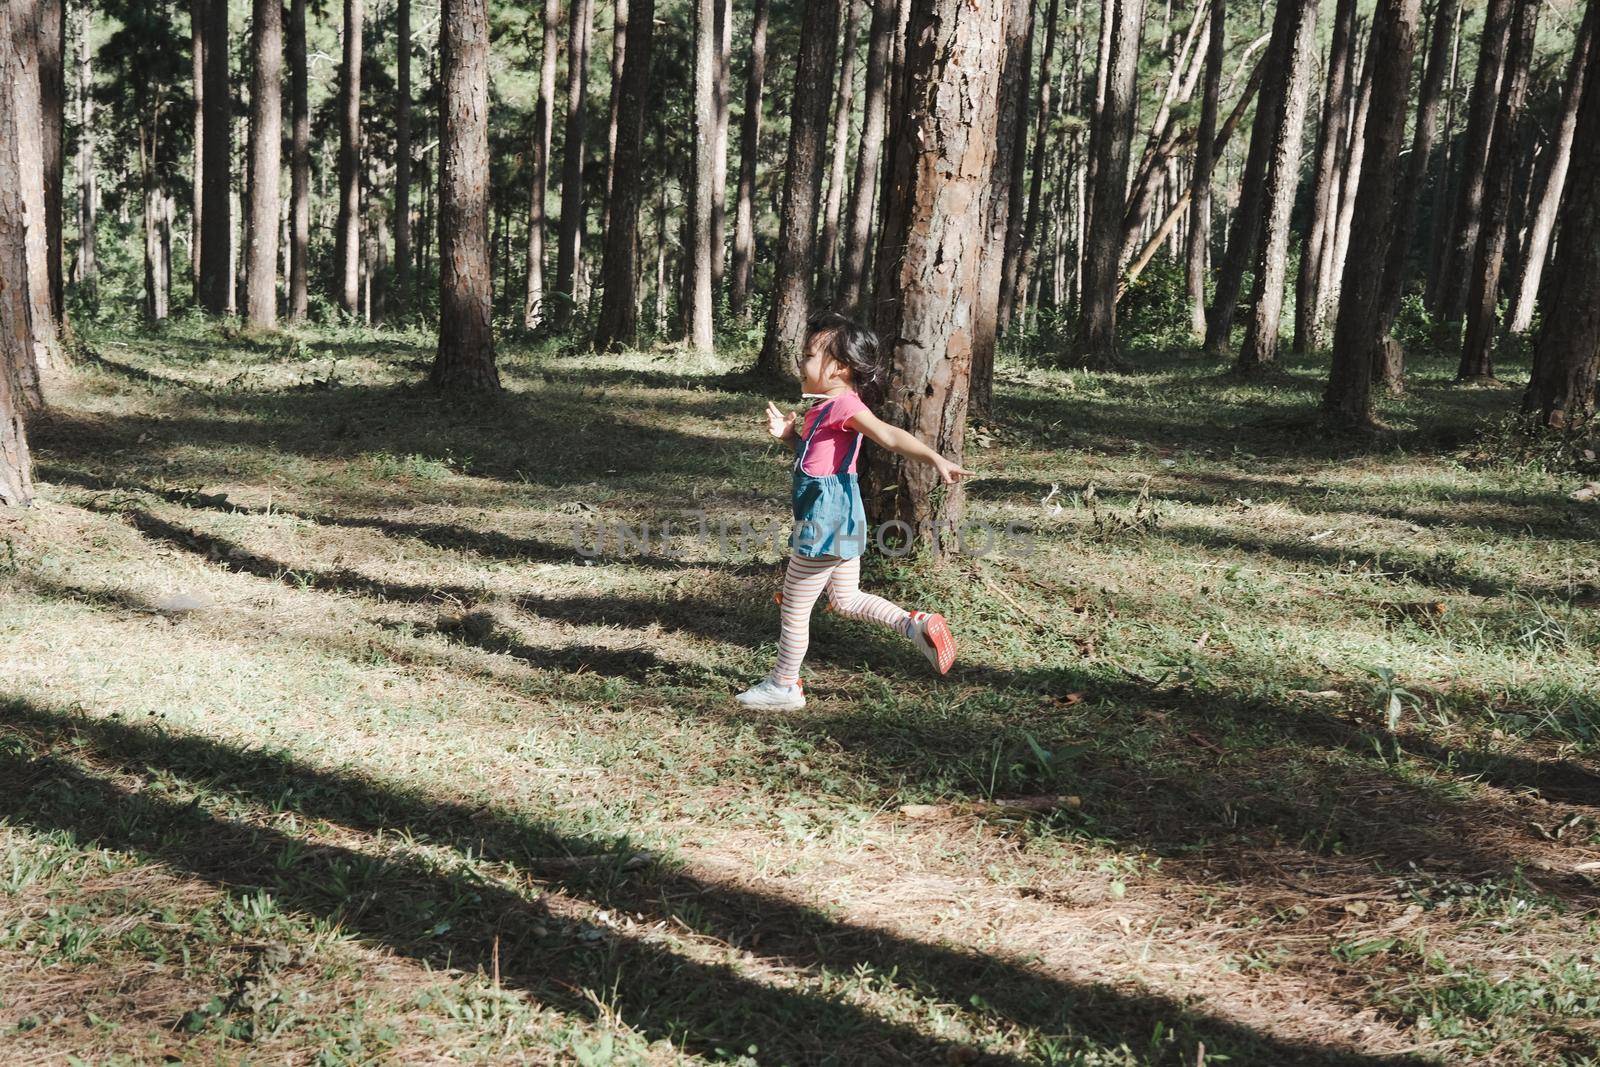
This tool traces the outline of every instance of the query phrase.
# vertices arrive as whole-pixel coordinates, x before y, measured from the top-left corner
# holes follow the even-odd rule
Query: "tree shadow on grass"
[[[984,1017],[1064,1036],[1075,1048],[1146,1047],[1157,1025],[1180,1036],[1152,1058],[1187,1062],[1197,1041],[1237,1062],[1347,1064],[1411,1062],[1283,1040],[1169,1001],[1051,977],[1006,960],[840,921],[796,902],[656,866],[629,871],[629,842],[576,837],[556,824],[526,822],[493,809],[438,801],[346,774],[310,768],[282,752],[243,749],[206,738],[139,729],[115,721],[66,714],[16,700],[0,703],[0,720],[12,741],[0,749],[0,804],[8,821],[41,832],[69,831],[88,841],[167,865],[241,895],[265,888],[286,909],[313,915],[432,967],[497,970],[502,983],[575,1015],[598,1018],[594,990],[618,1019],[652,1039],[669,1039],[694,1054],[749,1047],[757,1063],[1027,1063],[1019,1056],[959,1057],[955,1045],[840,997],[749,978],[732,967],[683,956],[648,932],[657,922],[678,925],[744,948],[769,967],[848,975],[863,966],[936,1003],[965,1003],[981,992]],[[586,904],[642,917],[640,924],[598,929],[498,883],[395,853],[379,856],[341,845],[309,844],[274,827],[210,813],[206,794],[245,805],[323,820],[369,835],[382,830],[517,865],[547,890]],[[162,795],[186,782],[203,795],[188,803]],[[129,790],[122,782],[159,775],[167,788]],[[573,863],[571,857],[599,855],[598,863]]]

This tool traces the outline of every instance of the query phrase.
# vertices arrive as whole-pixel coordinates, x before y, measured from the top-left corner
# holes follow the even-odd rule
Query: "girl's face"
[[[853,384],[850,368],[827,353],[827,340],[825,334],[818,334],[809,339],[800,367],[802,391],[806,393],[829,393],[841,387],[848,388]]]

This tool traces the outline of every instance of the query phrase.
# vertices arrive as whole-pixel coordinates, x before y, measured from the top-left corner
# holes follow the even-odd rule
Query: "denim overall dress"
[[[837,556],[845,560],[864,554],[867,538],[867,524],[857,476],[850,468],[859,452],[863,435],[856,431],[849,454],[836,474],[813,475],[804,471],[804,463],[812,438],[823,423],[834,401],[830,400],[818,412],[810,430],[801,441],[793,470],[792,506],[795,525],[791,538],[792,551],[804,557]]]

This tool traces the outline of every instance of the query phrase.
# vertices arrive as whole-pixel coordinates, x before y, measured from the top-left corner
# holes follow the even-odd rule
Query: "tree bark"
[[[539,95],[535,107],[534,125],[535,129],[531,160],[530,207],[526,257],[526,280],[524,304],[524,326],[529,329],[537,328],[544,318],[544,269],[547,183],[553,127],[553,112],[556,74],[557,30],[560,15],[559,0],[545,0],[543,7],[543,36]],[[570,0],[576,4],[583,0]]]
[[[204,139],[206,116],[204,103],[206,80],[206,37],[205,18],[213,0],[190,0],[191,28],[192,92],[194,101],[192,147],[190,242],[190,263],[192,298],[197,306],[206,307],[201,268],[203,255],[203,220],[206,201]]]
[[[1127,174],[1137,103],[1137,62],[1143,18],[1143,0],[1114,0],[1103,8],[1103,16],[1114,21],[1103,75],[1104,95],[1091,131],[1090,156],[1097,161],[1090,188],[1091,202],[1084,260],[1082,310],[1076,348],[1078,360],[1089,366],[1112,366],[1119,361],[1115,328],[1116,295],[1123,228]]]
[[[439,343],[430,379],[435,387],[452,390],[496,391],[500,388],[492,338],[492,295],[488,241],[488,80],[489,36],[486,0],[444,0],[441,12],[439,53],[442,67],[439,184],[440,299]]]
[[[1007,4],[972,4],[965,0],[913,0],[905,46],[905,76],[897,87],[877,267],[874,327],[892,355],[887,395],[877,412],[886,422],[909,431],[938,452],[960,463],[965,429],[974,306],[979,297],[979,264],[973,250],[983,242],[1000,107],[999,77],[1006,34]],[[938,494],[939,477],[933,469],[881,448],[867,450],[864,490],[869,518],[875,523],[895,518],[910,525],[915,545],[927,546],[935,559],[953,551],[965,500],[959,483]]]
[[[1041,59],[1040,84],[1026,197],[1020,229],[1016,229],[1016,290],[1024,294],[1021,301],[1014,300],[1003,320],[1008,326],[1018,321],[1025,306],[1028,287],[1035,275],[1040,237],[1040,215],[1043,197],[1043,180],[1050,138],[1050,124],[1059,106],[1051,79],[1051,69],[1056,45],[1059,0],[1050,0],[1046,16],[1044,48]],[[987,412],[992,386],[992,365],[981,386],[984,392],[981,402],[975,401],[980,410]]]
[[[1594,296],[1600,289],[1600,182],[1593,179],[1600,171],[1600,47],[1591,44],[1585,58],[1585,88],[1577,119],[1571,168],[1586,180],[1575,181],[1566,194],[1559,218],[1560,232],[1548,285],[1550,303],[1562,312],[1545,316],[1534,352],[1532,376],[1523,400],[1523,410],[1536,414],[1543,424],[1554,429],[1578,428],[1589,422],[1595,413],[1597,369],[1600,365],[1600,303]]]
[[[411,55],[410,0],[398,0],[396,17],[397,27],[397,94],[395,172],[394,243],[395,288],[403,309],[410,309],[411,231]]]
[[[602,206],[601,240],[603,244],[611,216],[611,198],[616,170],[616,154],[617,132],[622,85],[626,64],[626,30],[629,16],[628,0],[614,0],[608,124],[607,135],[607,157],[605,196]]]
[[[95,288],[97,276],[96,236],[98,191],[96,178],[94,112],[91,35],[92,7],[90,0],[84,0],[80,8],[81,19],[77,42],[77,82],[79,137],[77,167],[79,244],[73,279],[76,284],[91,292]]]
[[[1226,2],[1215,0],[1210,11],[1211,22],[1200,119],[1190,187],[1189,241],[1185,264],[1186,288],[1190,310],[1191,331],[1196,341],[1203,341],[1205,330],[1205,291],[1211,219],[1211,185],[1216,156],[1213,146],[1220,103],[1221,78],[1225,61]]]
[[[281,91],[283,56],[282,0],[252,0],[252,49],[253,67],[250,104],[250,214],[248,235],[246,319],[252,326],[269,330],[277,324],[277,276],[282,128]]]
[[[711,194],[711,281],[714,303],[723,290],[726,262],[726,202],[730,113],[730,84],[732,0],[714,0],[717,26],[717,55],[715,67],[716,117]]]
[[[729,299],[731,315],[743,322],[748,316],[748,296],[752,286],[755,242],[754,223],[754,191],[761,124],[766,55],[766,37],[770,0],[755,0],[752,22],[752,37],[741,124],[740,169],[738,185],[732,271]],[[893,0],[879,0],[891,4]]]
[[[1578,108],[1584,91],[1588,52],[1595,47],[1594,41],[1597,7],[1590,3],[1574,43],[1574,53],[1565,88],[1555,139],[1548,149],[1549,160],[1541,172],[1537,191],[1533,194],[1534,212],[1529,225],[1529,236],[1508,318],[1508,332],[1521,336],[1529,330],[1567,177],[1576,129]]]
[[[64,321],[63,259],[64,138],[66,25],[63,0],[38,0],[39,27],[38,44],[42,127],[41,131],[48,294],[52,319],[59,327]]]
[[[337,297],[342,308],[352,315],[359,311],[361,255],[361,217],[360,194],[362,145],[360,119],[363,12],[362,0],[344,0],[343,51],[339,85],[340,136],[339,141],[339,207],[336,235],[335,261]]]
[[[1290,49],[1284,56],[1283,108],[1276,125],[1267,180],[1266,209],[1261,242],[1256,256],[1251,310],[1236,369],[1248,373],[1276,365],[1281,313],[1286,281],[1290,220],[1300,167],[1300,151],[1312,69],[1314,64],[1317,1],[1309,0],[1290,5],[1295,20]]]
[[[288,30],[288,60],[290,68],[291,118],[290,161],[291,185],[289,217],[288,319],[295,324],[306,320],[309,308],[310,160],[307,51],[306,46],[306,0],[292,0]]]
[[[1359,82],[1360,86],[1354,105],[1354,115],[1349,127],[1349,136],[1336,191],[1337,211],[1324,241],[1324,275],[1318,291],[1317,321],[1319,334],[1325,324],[1336,319],[1341,284],[1355,217],[1355,204],[1365,152],[1365,127],[1371,104],[1373,67],[1364,61]]]
[[[1451,178],[1455,153],[1456,90],[1462,39],[1464,5],[1459,5],[1452,30],[1450,64],[1444,95],[1445,118],[1442,134],[1442,152],[1433,191],[1430,217],[1429,254],[1424,297],[1426,307],[1430,310],[1436,309],[1436,295],[1440,287],[1450,240],[1449,212],[1454,202]]]
[[[641,182],[624,180],[613,187],[610,222],[606,230],[602,269],[603,294],[594,343],[596,350],[606,351],[638,344],[638,224],[643,190]],[[649,107],[650,71],[653,44],[654,0],[631,0],[626,43],[626,58],[620,88],[615,164],[616,174],[636,175],[642,172],[644,120]]]
[[[1496,105],[1491,148],[1483,181],[1482,219],[1469,282],[1466,329],[1456,379],[1463,381],[1494,379],[1494,340],[1497,328],[1496,315],[1516,164],[1516,129],[1526,95],[1540,0],[1516,0],[1500,94]]]
[[[854,75],[862,0],[849,0],[844,33],[844,49],[840,61],[838,87],[835,99],[832,143],[828,176],[828,190],[824,205],[822,234],[816,254],[816,290],[821,300],[831,303],[831,295],[836,286],[836,274],[839,222],[847,173],[851,116],[854,97]]]
[[[33,497],[32,468],[23,414],[34,403],[25,393],[25,378],[35,359],[26,246],[22,172],[27,165],[21,146],[27,134],[24,124],[29,118],[27,83],[31,78],[34,94],[38,84],[34,58],[28,55],[32,34],[26,20],[30,17],[27,3],[16,1],[0,4],[0,506],[19,507],[30,505]]]
[[[1322,279],[1320,271],[1323,260],[1321,250],[1330,230],[1329,221],[1334,214],[1338,156],[1344,139],[1355,44],[1356,0],[1338,0],[1329,54],[1327,78],[1317,142],[1311,194],[1311,215],[1306,239],[1303,246],[1296,287],[1296,309],[1292,349],[1297,352],[1308,352],[1321,347],[1320,320],[1317,314]]]
[[[56,319],[52,305],[46,201],[44,127],[40,65],[41,39],[38,4],[30,0],[9,0],[16,11],[16,31],[28,37],[15,43],[16,68],[21,80],[13,87],[12,104],[16,111],[17,157],[19,161],[20,188],[27,283],[23,291],[30,306],[30,331],[33,359],[16,365],[21,387],[20,402],[35,407],[41,400],[37,382],[40,369],[59,365]]]
[[[1393,216],[1410,208],[1395,198],[1401,146],[1405,136],[1410,73],[1420,15],[1420,0],[1379,0],[1367,63],[1372,79],[1371,103],[1364,135],[1366,145],[1356,198],[1356,213],[1361,222],[1351,235],[1335,328],[1333,361],[1323,403],[1327,416],[1336,423],[1364,428],[1371,422],[1370,401],[1374,362],[1383,338],[1382,306],[1385,268],[1391,242]]]
[[[1475,79],[1459,168],[1459,186],[1450,220],[1448,241],[1440,272],[1438,289],[1430,302],[1437,318],[1449,323],[1459,323],[1465,312],[1469,282],[1479,238],[1487,166],[1494,133],[1494,122],[1508,43],[1511,18],[1515,0],[1488,0]]]
[[[694,72],[694,176],[689,205],[689,260],[684,294],[686,339],[694,349],[709,352],[714,344],[713,299],[711,261],[711,215],[717,108],[715,68],[717,51],[715,8],[718,0],[696,0]]]
[[[571,321],[578,295],[577,275],[586,224],[586,207],[583,191],[585,139],[585,102],[588,82],[587,74],[592,20],[593,0],[569,0],[567,101],[556,280],[557,301],[552,318],[557,326],[564,326]]]
[[[794,80],[795,84],[772,297],[759,367],[770,375],[794,381],[799,376],[795,361],[801,348],[810,307],[812,271],[816,241],[816,220],[827,131],[828,111],[840,13],[838,0],[806,0]]]
[[[840,278],[835,306],[846,314],[856,315],[863,305],[866,274],[866,263],[872,232],[874,202],[886,123],[886,102],[888,70],[896,25],[895,0],[872,0],[863,101],[863,120],[840,257]]]

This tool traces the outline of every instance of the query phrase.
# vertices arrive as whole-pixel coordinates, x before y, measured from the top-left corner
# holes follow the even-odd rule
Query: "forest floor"
[[[706,543],[587,559],[574,548],[608,523],[785,518],[788,452],[763,434],[763,388],[737,372],[744,355],[699,359],[675,350],[602,357],[502,344],[503,399],[448,408],[421,387],[432,353],[423,335],[328,331],[257,341],[179,321],[161,332],[95,331],[34,432],[41,504],[0,518],[0,1062],[317,1062],[1303,1064],[1600,1062],[1600,502],[1568,498],[1584,481],[1519,457],[1493,425],[1515,403],[1512,388],[1456,388],[1444,361],[1415,360],[1411,392],[1381,410],[1395,434],[1374,447],[1313,431],[1322,367],[1311,359],[1260,386],[1183,355],[1145,357],[1126,375],[1001,366],[994,422],[971,434],[969,513],[1032,530],[1034,540],[928,570],[873,556],[865,587],[950,617],[961,658],[946,679],[887,631],[818,612],[802,713],[749,713],[730,698],[769,669],[776,642],[777,557],[735,558]]]

